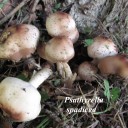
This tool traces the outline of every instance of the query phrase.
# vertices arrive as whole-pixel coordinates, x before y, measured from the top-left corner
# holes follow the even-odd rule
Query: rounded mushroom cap
[[[107,75],[112,74],[117,74],[124,78],[128,78],[128,59],[126,55],[116,55],[114,56],[109,56],[104,58],[100,60],[99,59],[98,68],[99,68],[101,73],[104,74],[109,74]]]
[[[125,79],[128,79],[128,66],[126,67],[121,68],[120,72],[118,72],[118,75]]]
[[[76,27],[75,29],[70,32],[67,33],[63,36],[70,38],[68,39],[72,39],[70,40],[74,43],[78,40],[79,36],[79,33]]]
[[[49,34],[50,35],[54,37],[55,36],[65,36],[65,34],[73,30],[75,30],[76,27],[75,22],[72,17],[68,14],[63,12],[58,12],[51,14],[46,20],[46,28]]]
[[[101,73],[104,74],[108,75],[107,74],[109,75],[110,74],[116,74],[119,66],[116,65],[118,64],[117,61],[118,57],[116,56],[107,56],[107,57],[100,59],[98,63],[98,68],[99,68]]]
[[[88,81],[91,81],[89,82],[96,80],[96,77],[95,76],[98,70],[94,65],[86,61],[84,62],[83,63],[79,65],[78,70],[78,75],[79,75],[81,79]]]
[[[21,25],[12,26],[8,28],[4,31],[0,37],[0,43],[1,41],[0,48],[0,58],[3,58],[8,59],[14,61],[18,61],[22,58],[30,57],[32,53],[34,53],[35,52],[39,37],[39,32],[38,28],[35,27],[35,26],[28,24],[19,24]]]
[[[0,84],[0,108],[4,111],[6,115],[12,119],[13,121],[20,122],[29,121],[35,119],[39,114],[41,110],[41,104],[40,106],[41,97],[38,91],[32,86],[27,82],[21,80],[17,78],[11,77],[6,77]]]
[[[120,76],[125,79],[128,79],[128,67],[123,67],[118,74]]]
[[[87,48],[87,50],[89,57],[99,59],[103,58],[107,56],[112,56],[118,54],[117,46],[114,44],[112,40],[102,36],[97,36],[99,37],[94,38],[94,40],[93,44],[89,45]]]
[[[118,61],[120,61],[116,63],[120,64],[118,72],[118,76],[119,75],[123,78],[128,78],[128,56],[126,55],[118,55],[118,59],[119,57]]]
[[[41,57],[53,63],[62,62],[67,62],[74,57],[75,52],[74,51],[73,44],[71,40],[65,37],[55,37],[53,38],[48,42],[44,45],[41,46],[43,47],[39,46],[37,49],[37,51],[40,56]]]

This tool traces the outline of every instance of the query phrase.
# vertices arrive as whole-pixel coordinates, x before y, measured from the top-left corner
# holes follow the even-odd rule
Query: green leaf
[[[55,79],[53,80],[52,81],[53,85],[56,86],[60,85],[61,81],[61,79]]]
[[[115,87],[111,90],[110,94],[111,92],[111,100],[112,102],[116,101],[119,97],[120,93],[120,89],[116,87]]]
[[[88,46],[92,44],[93,44],[94,40],[92,39],[85,39],[84,43],[84,47]]]
[[[128,52],[128,48],[126,48],[124,52],[127,54]]]
[[[29,81],[30,80],[26,77],[27,76],[22,73],[18,75],[17,78],[18,78],[25,81]]]
[[[41,91],[41,101],[43,101],[43,102],[50,98],[47,92],[43,91]]]
[[[53,10],[52,8],[53,13],[57,12],[57,10],[53,8]]]
[[[57,3],[56,5],[55,3],[55,9],[59,9],[61,7],[61,3]]]
[[[93,113],[93,114],[97,115],[105,113],[111,110],[112,109],[111,106],[107,108],[103,111],[99,112],[97,112]]]
[[[51,120],[47,117],[43,119],[42,122],[35,128],[48,128],[45,126],[49,125],[50,121]]]
[[[7,0],[3,0],[0,4],[0,9],[2,9],[4,5],[9,1]]]
[[[104,90],[104,94],[107,98],[109,102],[111,97],[110,90],[109,81],[105,79],[104,80],[104,85],[105,89]]]
[[[89,34],[92,32],[92,28],[91,27],[87,27],[84,29],[85,35],[86,33]]]

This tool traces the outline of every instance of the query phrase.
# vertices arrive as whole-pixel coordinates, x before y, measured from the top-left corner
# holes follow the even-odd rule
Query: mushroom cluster
[[[57,63],[59,69],[64,78],[66,77],[70,77],[72,74],[71,70],[68,64],[68,61],[73,58],[75,53],[73,45],[77,40],[79,36],[79,34],[75,24],[75,22],[71,16],[69,14],[61,12],[57,12],[52,14],[47,18],[46,25],[49,34],[53,37],[48,43],[44,44],[39,44],[38,46],[38,41],[40,33],[39,32],[38,28],[32,25],[28,24],[21,24],[9,27],[3,31],[3,32],[0,37],[0,58],[3,59],[10,60],[14,62],[17,62],[24,58],[30,57],[35,51],[37,47],[37,52],[39,53],[39,56],[47,60],[52,63]],[[44,67],[46,68],[41,69],[38,73],[31,78],[29,82],[26,82],[17,78],[12,77],[8,77],[1,81],[0,86],[0,107],[3,111],[6,116],[11,118],[13,121],[20,122],[29,121],[35,119],[39,114],[41,110],[41,106],[40,102],[41,98],[40,94],[37,90],[38,86],[44,81],[52,74],[52,70],[48,67]]]
[[[0,107],[3,111],[5,115],[14,121],[19,122],[29,121],[35,119],[39,114],[41,110],[41,103],[40,105],[41,98],[40,94],[37,90],[38,86],[43,82],[52,74],[52,70],[51,70],[48,65],[47,67],[43,68],[32,77],[29,82],[26,82],[17,78],[12,77],[8,77],[1,81],[0,86]],[[39,32],[38,28],[33,25],[27,24],[20,24],[13,26],[9,27],[3,31],[0,37],[0,58],[10,60],[16,62],[20,61],[21,59],[30,57],[35,51],[37,46],[40,33]]]
[[[0,58],[10,60],[16,62],[24,58],[28,58],[34,53],[36,49],[40,57],[52,63],[57,63],[57,69],[60,74],[64,79],[68,81],[68,80],[72,79],[73,75],[68,62],[74,57],[75,53],[73,44],[77,41],[79,37],[79,33],[76,27],[75,21],[73,19],[69,14],[62,12],[57,12],[48,16],[46,20],[46,28],[49,35],[53,37],[46,43],[42,43],[38,44],[38,40],[40,35],[38,28],[32,25],[28,24],[23,24],[12,26],[8,28],[1,34],[0,39]],[[29,121],[35,119],[39,114],[41,110],[41,103],[40,105],[41,98],[40,94],[37,89],[42,82],[43,82],[53,73],[49,66],[46,66],[39,71],[27,82],[14,77],[8,77],[3,80],[0,84],[0,107],[6,116],[11,118],[13,121],[20,122]],[[122,55],[118,54],[118,49],[112,40],[103,36],[99,36],[93,39],[93,43],[87,47],[88,56],[94,59],[92,62],[85,61],[79,65],[78,70],[78,77],[83,80],[89,81],[90,82],[96,80],[96,74],[98,73],[98,69],[102,74],[116,74],[124,78],[128,78],[128,59],[126,55]]]
[[[98,68],[102,74],[115,74],[116,70],[118,70],[116,66],[114,65],[118,62],[113,58],[115,58],[114,55],[115,57],[118,53],[118,49],[114,42],[110,39],[103,36],[98,36],[93,39],[93,43],[87,47],[87,52],[89,57],[93,58],[93,61],[91,62],[83,62],[78,68],[78,74],[81,79],[88,81],[93,81],[97,78],[95,77],[97,72],[98,72]]]
[[[3,59],[10,60],[14,62],[17,62],[24,58],[30,57],[35,51],[37,47],[37,52],[39,53],[39,56],[53,63],[57,63],[58,67],[58,68],[62,67],[61,69],[62,75],[65,71],[64,77],[71,76],[72,74],[71,70],[68,64],[68,61],[73,58],[75,53],[74,50],[73,43],[77,41],[79,34],[75,24],[75,22],[71,16],[69,14],[61,12],[57,12],[52,14],[47,18],[46,25],[49,34],[53,37],[48,43],[44,44],[39,44],[38,46],[38,41],[40,33],[39,32],[38,28],[32,25],[28,24],[21,24],[9,27],[3,31],[3,32],[0,37],[0,58]],[[39,93],[36,88],[45,80],[52,74],[52,70],[47,67],[43,69],[31,78],[29,82],[26,82],[19,79],[18,78],[10,77],[5,78],[0,84],[0,107],[3,111],[6,116],[10,117],[13,121],[20,122],[29,121],[36,118],[39,114],[41,109],[41,107],[40,103],[41,97]]]
[[[93,81],[97,78],[95,77],[98,70],[99,70],[102,75],[106,75],[115,74],[120,76],[125,79],[128,78],[128,59],[127,55],[122,54],[118,54],[118,49],[117,47],[112,40],[103,36],[97,36],[97,37],[93,39],[93,43],[87,47],[88,56],[94,59],[93,60],[92,62],[86,62],[86,61],[79,65],[78,70],[78,74],[81,79],[88,81]]]
[[[73,42],[74,44],[77,40],[79,36],[79,33],[76,27],[75,21],[73,19],[69,14],[62,12],[57,12],[48,16],[46,20],[46,28],[50,36],[51,35],[53,37],[51,40],[44,44],[40,44],[37,49],[37,51],[40,57],[47,60],[48,61],[52,63],[56,63],[57,64],[57,68],[60,74],[64,79],[68,79],[68,78],[72,77],[72,72],[69,65],[68,66],[68,61],[73,58],[75,53],[74,51]]]

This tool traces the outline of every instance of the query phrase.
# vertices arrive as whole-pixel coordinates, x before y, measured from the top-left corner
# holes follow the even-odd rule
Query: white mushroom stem
[[[57,62],[56,64],[57,66],[57,70],[62,77],[64,78],[63,73],[63,66],[61,62]]]
[[[69,63],[61,63],[63,64],[63,68],[66,76],[66,78],[71,78],[73,74],[69,65],[67,64]]]
[[[32,77],[29,81],[30,84],[36,88],[38,88],[40,84],[44,82],[51,74],[52,76],[52,72],[53,73],[51,69],[47,67],[46,67],[42,69],[33,76]]]
[[[57,69],[60,75],[65,79],[71,78],[73,74],[72,73],[70,66],[69,67],[68,63],[62,62],[58,62],[57,65]]]

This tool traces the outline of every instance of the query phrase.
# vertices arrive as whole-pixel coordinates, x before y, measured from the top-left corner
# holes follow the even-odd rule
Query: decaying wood
[[[70,11],[70,13],[75,20],[78,28],[81,33],[85,33],[86,29],[88,28],[92,30],[92,31],[96,31],[95,35],[98,35],[99,33],[96,32],[100,31],[100,35],[101,34],[105,32],[107,30],[109,34],[114,36],[113,40],[114,39],[116,38],[119,41],[120,45],[124,45],[121,43],[127,42],[128,40],[128,1],[126,0],[87,0],[81,0],[77,1],[73,0],[65,0],[65,2],[67,5],[73,3],[74,3]]]

